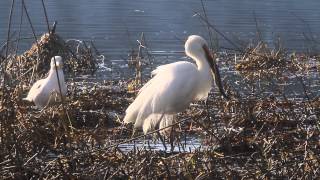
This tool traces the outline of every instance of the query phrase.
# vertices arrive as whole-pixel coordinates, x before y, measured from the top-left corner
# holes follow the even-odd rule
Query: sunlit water
[[[203,145],[200,138],[195,136],[188,136],[184,139],[177,142],[173,143],[173,147],[171,147],[171,144],[166,141],[165,145],[159,140],[153,140],[149,139],[143,140],[134,141],[129,143],[122,144],[118,146],[121,150],[126,151],[131,151],[135,149],[157,150],[159,150],[167,152],[192,152],[196,150],[202,150],[207,148]]]
[[[98,0],[94,1],[76,0],[69,0],[67,1],[45,1],[49,18],[50,24],[55,20],[58,21],[57,32],[62,35],[65,39],[72,39],[93,40],[100,51],[113,59],[118,59],[127,54],[131,47],[137,45],[136,41],[139,37],[141,32],[145,33],[149,46],[155,52],[176,52],[183,51],[182,40],[191,34],[200,34],[206,37],[207,31],[197,16],[194,16],[195,12],[202,12],[200,0],[161,0],[157,1],[139,0],[134,1],[130,0]],[[316,43],[319,39],[320,20],[319,6],[320,8],[320,1],[316,0],[301,1],[299,0],[272,0],[266,1],[246,0],[242,1],[234,0],[211,0],[204,2],[210,22],[230,39],[236,43],[243,42],[248,42],[256,36],[257,29],[261,32],[262,38],[271,44],[280,35],[285,47],[290,49],[303,50],[310,48],[313,38]],[[36,30],[36,34],[40,34],[47,30],[45,18],[42,8],[41,1],[25,0],[29,12],[32,23]],[[6,36],[7,26],[11,0],[0,0],[0,42],[4,42]],[[13,16],[13,31],[18,31],[21,11],[21,2],[16,0]],[[27,19],[24,17],[23,29],[22,33],[24,37],[31,37],[32,35]],[[235,48],[220,36],[219,37],[219,42],[222,47]]]

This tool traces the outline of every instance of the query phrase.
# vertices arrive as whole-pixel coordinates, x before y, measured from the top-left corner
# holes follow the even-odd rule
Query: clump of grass
[[[93,74],[97,70],[98,66],[98,59],[99,53],[95,51],[93,45],[88,47],[84,41],[77,41],[76,40],[77,44],[72,43],[69,41],[64,41],[57,33],[49,32],[51,33],[46,33],[41,36],[40,40],[32,44],[31,48],[20,55],[10,55],[7,59],[8,62],[6,70],[7,74],[10,74],[11,79],[16,79],[28,86],[30,82],[32,82],[38,79],[45,77],[50,67],[50,62],[52,57],[58,55],[63,57],[64,61],[64,68],[65,72],[69,75]]]
[[[236,64],[235,69],[245,76],[249,79],[258,79],[261,77],[267,77],[281,75],[285,67],[286,68],[294,68],[294,63],[287,59],[287,56],[284,50],[280,48],[278,49],[273,49],[269,48],[265,42],[261,41],[255,46],[248,48],[243,55],[241,60]]]

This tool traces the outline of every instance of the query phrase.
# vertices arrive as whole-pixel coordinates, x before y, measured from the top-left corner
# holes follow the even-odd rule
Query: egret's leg
[[[120,123],[123,124],[121,126],[120,137],[123,137],[123,131],[125,124],[124,122]]]
[[[172,153],[174,149],[175,133],[176,133],[175,128],[174,126],[171,126],[171,129],[169,135],[169,140],[171,147],[171,151]],[[175,115],[172,115],[172,121],[170,125],[174,124],[176,121],[177,117],[176,113]]]
[[[175,131],[173,126],[172,125],[171,130],[169,136],[169,140],[171,148],[170,151],[173,152],[174,148],[174,132],[175,134],[174,130]]]
[[[138,134],[137,131],[138,131],[137,128],[133,128],[133,130],[131,138],[133,138]]]
[[[167,150],[167,148],[165,142],[165,138],[163,135],[162,137],[159,131],[156,131],[157,134],[165,149],[166,152]]]
[[[143,147],[145,147],[146,141],[146,136],[144,136],[143,139]]]
[[[165,137],[162,137],[160,133],[160,131],[156,131],[157,134],[165,149],[166,152],[167,150],[167,148],[165,142]],[[163,119],[164,121],[163,116],[164,118],[164,112],[159,119],[158,123],[159,122],[158,128],[159,126],[160,128],[160,124]]]

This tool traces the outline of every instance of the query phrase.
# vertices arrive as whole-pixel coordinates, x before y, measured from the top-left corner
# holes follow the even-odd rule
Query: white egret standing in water
[[[151,73],[155,76],[147,82],[140,90],[138,95],[132,104],[127,108],[124,120],[125,123],[134,123],[134,128],[142,128],[145,133],[157,127],[162,128],[171,124],[173,124],[173,115],[186,109],[192,101],[202,100],[206,99],[211,88],[213,78],[221,94],[226,98],[227,97],[223,89],[218,68],[210,52],[206,41],[202,37],[195,35],[190,35],[185,44],[185,53],[194,60],[196,64],[184,61],[177,62],[164,65],[158,67]],[[213,72],[214,78],[212,75]]]
[[[32,102],[34,102],[37,107],[41,109],[59,99],[60,100],[61,95],[66,97],[67,89],[64,77],[62,57],[58,56],[56,56],[51,58],[50,69],[47,78],[39,80],[33,84],[27,96],[27,97],[23,99]],[[63,94],[60,94],[59,84],[60,84],[61,92]],[[59,77],[59,83],[58,84],[58,79]]]

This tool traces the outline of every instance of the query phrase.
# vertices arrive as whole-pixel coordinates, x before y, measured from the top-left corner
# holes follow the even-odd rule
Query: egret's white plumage
[[[62,70],[63,64],[62,59],[60,56],[56,56],[51,58],[51,60],[50,69],[47,78],[39,80],[33,84],[27,96],[27,97],[23,99],[32,102],[36,103],[35,104],[38,108],[42,108],[51,103],[60,98],[60,93],[58,80],[57,73],[58,73],[61,90],[62,96],[65,96],[67,92],[67,89],[64,77],[63,68]]]
[[[220,76],[215,62],[209,52],[206,41],[201,36],[194,35],[189,36],[185,44],[185,53],[194,60],[196,64],[184,61],[177,62],[160,66],[151,73],[155,76],[145,84],[140,90],[138,95],[132,104],[127,108],[124,120],[125,123],[134,123],[134,128],[143,128],[144,134],[158,126],[164,127],[173,123],[173,115],[186,109],[192,101],[206,99],[211,88],[213,78],[212,73],[214,73],[217,84],[221,93],[225,96],[221,83]]]
[[[171,125],[175,122],[175,115],[171,114],[151,114],[144,120],[142,128],[144,133],[146,134],[149,130],[158,128],[161,129],[167,127]],[[165,129],[161,131],[160,130],[161,134],[167,135],[165,134],[170,134],[171,130],[171,128],[167,129]],[[160,119],[160,123],[159,121]]]

